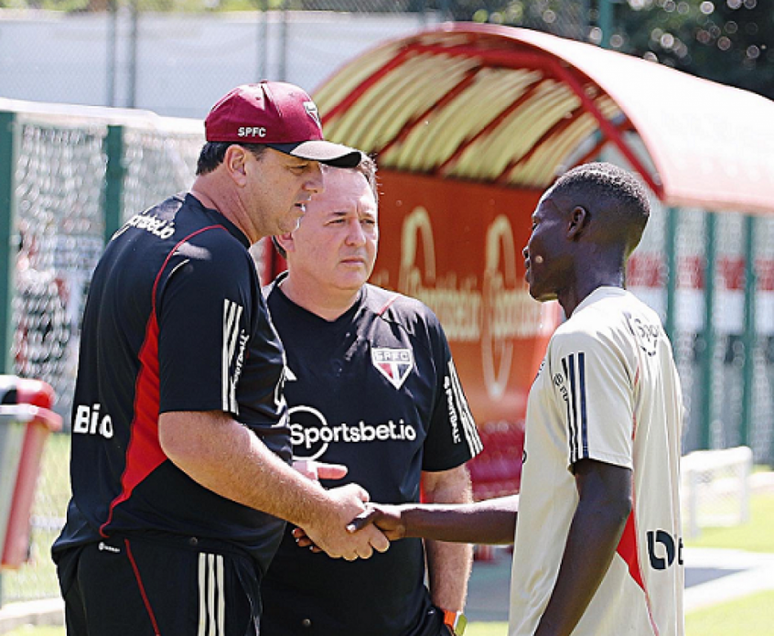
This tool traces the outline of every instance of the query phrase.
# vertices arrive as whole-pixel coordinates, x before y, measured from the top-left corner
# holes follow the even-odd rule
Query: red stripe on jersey
[[[631,577],[644,591],[645,587],[641,572],[637,551],[635,517],[633,510],[628,518],[621,538],[616,551],[627,564]]]
[[[376,314],[380,316],[384,314],[389,307],[398,299],[398,295],[394,294],[378,311]]]
[[[111,502],[108,518],[100,529],[102,535],[107,537],[106,528],[111,522],[114,510],[121,503],[130,497],[135,487],[144,480],[147,476],[167,459],[158,442],[159,388],[158,337],[158,324],[153,311],[146,330],[146,335],[139,356],[141,368],[135,388],[134,419],[131,424],[131,434],[126,455],[126,466],[121,479],[122,493]]]
[[[659,631],[652,614],[650,598],[642,576],[641,566],[639,561],[638,554],[636,536],[636,526],[634,509],[633,509],[628,518],[621,538],[617,548],[617,552],[622,559],[626,562],[630,575],[635,582],[642,590],[645,596],[645,601],[649,619],[653,632],[657,636]]]
[[[639,390],[640,372],[640,366],[638,366],[636,371],[634,380],[633,384],[635,392]],[[637,427],[638,423],[635,415],[633,419],[632,426],[632,432],[631,439],[634,440],[637,431]]]
[[[112,521],[114,509],[123,502],[129,499],[134,489],[168,458],[160,447],[158,436],[158,423],[160,399],[160,385],[158,351],[159,328],[156,316],[156,294],[159,281],[169,261],[181,245],[195,236],[210,229],[220,229],[227,231],[225,227],[217,225],[201,228],[180,240],[168,254],[155,279],[152,291],[152,308],[144,340],[139,352],[140,371],[135,385],[134,418],[130,426],[130,439],[126,454],[126,465],[121,479],[122,489],[121,494],[111,502],[107,519],[100,527],[100,535],[107,537],[106,529]]]

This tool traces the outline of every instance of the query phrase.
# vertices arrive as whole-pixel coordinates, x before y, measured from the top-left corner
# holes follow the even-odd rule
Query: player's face
[[[267,147],[261,157],[257,159],[249,152],[245,168],[248,173],[247,198],[248,212],[259,236],[265,236],[290,232],[296,228],[312,196],[323,190],[323,180],[320,163],[294,157]]]
[[[306,214],[293,235],[293,249],[289,256],[291,275],[330,293],[352,293],[358,291],[371,275],[376,257],[378,242],[378,215],[376,201],[369,185],[363,175],[348,169],[326,168],[324,172],[325,189],[323,193],[315,195],[307,206]]]
[[[556,299],[559,293],[572,283],[569,250],[570,244],[567,237],[567,222],[565,213],[557,206],[557,202],[547,194],[542,197],[532,217],[532,232],[527,245],[523,251],[526,271],[525,278],[529,286],[530,295],[537,300],[542,302]]]

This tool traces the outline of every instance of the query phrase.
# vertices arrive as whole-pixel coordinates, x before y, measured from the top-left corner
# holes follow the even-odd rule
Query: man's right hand
[[[349,484],[344,486],[328,490],[327,493],[331,499],[331,505],[326,510],[326,515],[317,522],[306,525],[303,529],[311,543],[315,545],[334,558],[343,558],[350,561],[360,558],[370,558],[374,550],[385,553],[389,547],[389,540],[376,526],[365,524],[362,532],[352,533],[346,528],[352,519],[365,512],[365,504],[369,499],[368,493],[358,484]]]
[[[365,511],[361,513],[347,526],[347,530],[353,533],[359,532],[370,525],[373,525],[380,529],[387,538],[392,541],[404,538],[406,531],[406,527],[402,515],[402,510],[401,506],[382,504],[368,503]]]
[[[355,534],[370,526],[376,526],[390,542],[404,538],[406,529],[401,516],[401,506],[367,503],[366,509],[351,521],[347,526],[347,532]],[[322,551],[303,529],[298,527],[293,529],[292,534],[300,548],[309,548],[314,552]]]

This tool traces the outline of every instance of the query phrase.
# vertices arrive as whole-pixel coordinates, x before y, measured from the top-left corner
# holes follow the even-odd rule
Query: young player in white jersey
[[[588,294],[550,340],[546,357],[531,390],[527,417],[529,421],[511,589],[511,634],[533,634],[551,597],[564,622],[579,617],[573,634],[681,634],[683,572],[680,539],[678,486],[679,432],[668,424],[681,419],[679,382],[672,360],[671,349],[656,314],[624,289],[604,286]],[[599,496],[616,495],[611,502],[591,500],[580,505],[579,486],[593,485],[592,480],[609,480],[600,484]],[[589,570],[587,575],[558,578],[560,568]],[[566,613],[571,601],[574,612]],[[594,573],[603,572],[601,582]]]
[[[642,186],[627,172],[609,164],[588,164],[562,175],[542,197],[532,218],[534,228],[524,255],[530,294],[539,301],[559,300],[568,319],[551,338],[545,358],[530,393],[527,411],[524,466],[520,495],[466,506],[375,506],[352,523],[353,530],[372,520],[390,537],[421,536],[438,540],[501,543],[515,539],[509,636],[620,636],[629,635],[682,636],[684,575],[678,489],[682,413],[682,398],[671,347],[656,314],[624,289],[626,262],[642,236],[650,210]]]

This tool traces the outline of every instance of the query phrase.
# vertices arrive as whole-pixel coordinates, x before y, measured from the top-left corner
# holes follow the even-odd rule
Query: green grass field
[[[774,602],[774,591],[766,591],[696,612],[690,613],[686,616],[686,636],[774,636],[774,623],[769,612]],[[507,636],[507,624],[503,622],[491,623],[479,623],[471,623],[465,636]],[[36,634],[33,636],[63,636],[52,632]],[[14,636],[22,636],[22,631]]]
[[[721,528],[708,528],[703,530],[698,538],[686,542],[686,546],[738,549],[754,552],[765,552],[774,553],[774,501],[774,493],[754,495],[751,499],[751,519],[749,523],[737,527]],[[774,636],[774,627],[770,633]]]

